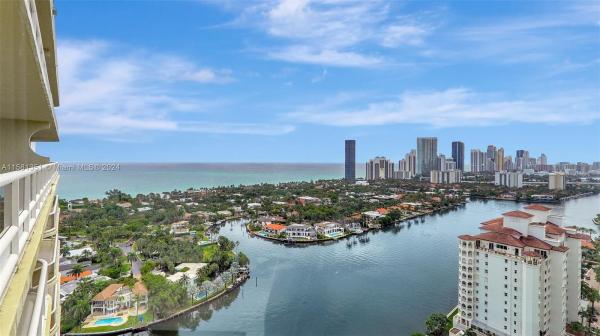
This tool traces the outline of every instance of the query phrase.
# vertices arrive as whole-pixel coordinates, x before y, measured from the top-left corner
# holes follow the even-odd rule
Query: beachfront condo
[[[579,320],[580,277],[581,271],[581,239],[585,238],[573,228],[556,225],[557,217],[552,216],[552,209],[538,204],[526,206],[524,211],[512,211],[505,213],[501,217],[482,223],[480,235],[459,235],[459,290],[458,294],[459,312],[454,318],[455,331],[471,328],[483,334],[526,336],[535,335],[557,336],[564,335],[567,323]]]
[[[35,154],[35,142],[48,141],[59,141],[54,109],[58,104],[58,89],[55,50],[54,15],[53,1],[44,0],[2,0],[0,4],[0,327],[1,335],[58,335],[60,320],[58,269],[59,247],[57,236],[59,213],[56,189],[58,178],[56,163],[51,163],[48,158]]]

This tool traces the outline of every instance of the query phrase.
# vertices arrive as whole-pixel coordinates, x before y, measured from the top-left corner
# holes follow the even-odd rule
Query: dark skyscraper
[[[456,164],[456,169],[463,171],[464,171],[464,143],[460,141],[455,141],[453,142],[452,143],[452,157]]]
[[[345,179],[350,182],[354,182],[356,177],[355,170],[356,169],[355,152],[356,140],[345,140]]]

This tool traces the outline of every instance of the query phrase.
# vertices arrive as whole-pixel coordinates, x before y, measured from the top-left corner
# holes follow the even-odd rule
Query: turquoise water
[[[270,335],[392,335],[407,336],[416,331],[423,331],[425,318],[433,312],[448,313],[457,303],[458,234],[479,233],[479,223],[498,216],[504,212],[521,208],[524,204],[506,201],[473,201],[463,207],[441,214],[426,216],[424,221],[389,230],[369,233],[360,237],[371,239],[360,242],[358,237],[334,241],[328,244],[292,247],[258,238],[248,236],[241,222],[227,223],[221,229],[219,233],[239,242],[239,247],[251,260],[251,278],[240,288],[195,311],[154,327],[149,335],[245,335],[249,336]],[[574,225],[595,228],[591,221],[600,210],[600,194],[595,196],[568,201],[556,210],[563,218],[563,225]],[[347,242],[356,242],[348,247]]]
[[[211,187],[244,184],[273,183],[296,181],[308,181],[322,179],[333,179],[342,178],[344,173],[343,164],[306,164],[272,163],[172,163],[165,164],[151,163],[123,163],[112,165],[99,165],[91,167],[83,167],[78,164],[61,163],[61,179],[58,192],[61,198],[72,199],[85,197],[94,198],[102,198],[107,190],[118,189],[131,194],[170,191],[176,189],[183,190],[188,188]],[[360,164],[357,168],[357,177],[364,175],[364,170]]]
[[[108,318],[103,318],[98,320],[93,324],[99,326],[115,324],[122,323],[124,322],[124,319],[121,317],[112,317]]]

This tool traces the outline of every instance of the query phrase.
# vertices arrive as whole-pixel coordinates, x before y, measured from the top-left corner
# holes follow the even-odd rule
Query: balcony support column
[[[49,128],[49,122],[44,122],[8,119],[0,119],[0,173],[11,171],[24,169],[28,165],[39,165],[49,163],[49,158],[39,155],[32,150],[30,140],[34,134]]]

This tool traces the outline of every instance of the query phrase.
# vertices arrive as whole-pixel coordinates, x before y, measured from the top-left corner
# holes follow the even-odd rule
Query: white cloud
[[[431,32],[423,27],[415,25],[391,25],[384,30],[381,42],[383,46],[390,47],[390,48],[397,47],[403,45],[411,45],[416,46],[424,44],[424,38]]]
[[[267,47],[265,53],[268,58],[297,63],[303,63],[345,67],[370,67],[386,65],[387,61],[384,57],[364,50],[363,45],[368,44],[381,47],[392,48],[404,45],[416,46],[422,44],[430,29],[428,26],[408,17],[390,18],[390,4],[379,0],[364,1],[342,0],[283,0],[254,2],[249,7],[246,2],[242,7],[237,9],[240,13],[236,23],[256,27],[273,37],[282,41],[283,45]],[[229,10],[232,6],[226,6]]]
[[[180,128],[181,131],[223,134],[238,134],[261,135],[280,135],[289,133],[295,130],[294,126],[286,124],[274,124],[252,123],[222,123],[200,122],[190,122],[192,123],[187,123]]]
[[[217,70],[204,67],[202,68],[195,66],[195,64],[180,57],[174,56],[161,56],[158,61],[157,71],[161,78],[168,80],[180,81],[183,80],[204,83],[219,83],[219,84],[232,82],[231,71],[227,69]]]
[[[591,1],[586,4],[581,2],[557,2],[555,6],[550,6],[551,10],[541,8],[533,15],[518,15],[463,27],[449,33],[453,44],[449,49],[454,51],[454,58],[479,58],[504,63],[529,63],[552,58],[573,50],[574,46],[583,46],[597,44],[598,38],[597,30],[600,13],[600,3]],[[580,29],[590,27],[594,29]]]
[[[341,51],[330,49],[315,48],[303,45],[296,45],[273,51],[266,53],[269,58],[292,62],[331,66],[354,67],[375,67],[383,64],[385,60],[381,57],[374,56],[348,51]]]
[[[426,92],[406,92],[395,98],[372,102],[361,108],[355,108],[356,101],[347,94],[316,105],[308,105],[285,115],[291,120],[301,122],[337,126],[368,126],[390,124],[420,124],[435,127],[486,126],[501,125],[519,122],[537,124],[589,123],[600,119],[600,102],[592,91],[566,92],[541,98],[517,99],[502,99],[494,95],[477,93],[464,88],[453,88],[442,91]]]
[[[61,105],[57,110],[61,134],[109,135],[121,139],[133,138],[150,131],[257,134],[280,134],[294,130],[284,125],[274,125],[272,132],[267,132],[269,124],[237,124],[213,122],[209,124],[202,121],[177,118],[177,113],[186,112],[206,112],[223,104],[223,100],[203,100],[197,90],[179,86],[183,82],[210,83],[224,83],[232,80],[231,72],[227,70],[216,70],[205,67],[200,67],[182,57],[170,55],[152,54],[144,51],[125,49],[120,46],[103,41],[59,41],[59,69],[61,92]]]

